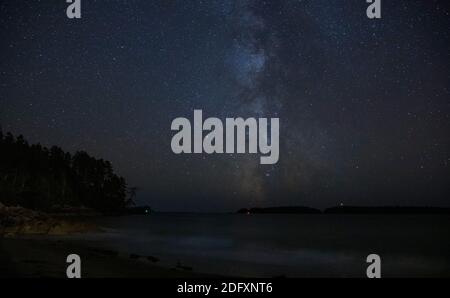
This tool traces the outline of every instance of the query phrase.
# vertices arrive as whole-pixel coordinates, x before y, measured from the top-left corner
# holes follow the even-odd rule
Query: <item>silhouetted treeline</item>
[[[54,146],[49,149],[38,144],[29,145],[22,136],[14,137],[11,133],[3,134],[0,129],[0,201],[9,205],[18,205],[29,208],[43,210],[49,210],[57,206],[89,207],[102,212],[120,212],[126,206],[126,181],[114,173],[111,163],[102,159],[97,159],[90,156],[85,152],[81,151],[72,155],[58,147]]]

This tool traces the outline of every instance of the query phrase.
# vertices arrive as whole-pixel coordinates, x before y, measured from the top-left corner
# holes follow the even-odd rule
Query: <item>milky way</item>
[[[363,205],[449,205],[450,149],[450,19],[447,1],[383,1],[383,19],[370,21],[366,15],[366,1],[353,0],[271,1],[83,1],[82,20],[68,20],[65,14],[66,1],[31,1],[13,0],[0,3],[0,123],[3,130],[24,135],[29,141],[60,146],[69,151],[83,150],[111,161],[117,172],[125,177],[131,186],[139,186],[138,200],[160,210],[203,211],[210,210],[232,210],[246,206],[301,205],[323,207],[340,203]],[[171,121],[178,117],[192,117],[194,109],[202,109],[206,117],[280,117],[280,161],[274,165],[259,165],[259,155],[174,155],[171,150]]]

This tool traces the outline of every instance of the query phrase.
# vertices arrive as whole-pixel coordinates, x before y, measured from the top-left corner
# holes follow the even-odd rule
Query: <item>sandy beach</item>
[[[178,277],[206,277],[193,272],[193,268],[180,263],[175,263],[172,268],[158,266],[158,258],[148,255],[140,255],[95,247],[90,243],[77,238],[71,239],[63,237],[70,235],[80,235],[90,232],[102,232],[101,228],[91,222],[94,217],[66,216],[57,216],[35,211],[20,207],[7,207],[0,205],[0,277],[49,278],[66,278],[66,271],[68,264],[66,260],[68,255],[73,254],[79,255],[81,259],[82,277],[93,278],[130,278],[137,277],[141,278]]]
[[[150,216],[93,217],[55,217],[15,208],[3,219],[4,227],[0,239],[0,277],[40,277],[65,278],[67,266],[66,259],[69,254],[78,254],[81,259],[81,276],[87,278],[180,278],[230,276],[237,277],[365,277],[367,264],[366,255],[376,252],[382,256],[384,277],[449,277],[448,256],[450,218],[446,215],[313,215],[281,215],[201,214],[156,213]]]
[[[185,278],[206,277],[210,276],[191,271],[190,268],[164,268],[157,265],[154,258],[150,256],[122,255],[117,252],[109,250],[104,250],[87,246],[81,242],[68,240],[48,239],[40,236],[33,238],[0,238],[0,278],[6,278],[10,277],[21,278],[66,278],[66,269],[67,267],[66,258],[68,254],[76,253],[80,255],[82,262],[82,278]]]

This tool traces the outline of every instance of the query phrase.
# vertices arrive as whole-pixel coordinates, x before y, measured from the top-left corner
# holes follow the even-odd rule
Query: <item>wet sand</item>
[[[164,268],[157,265],[157,260],[150,256],[122,255],[117,252],[109,250],[104,250],[88,246],[81,241],[77,241],[39,238],[35,239],[25,238],[0,238],[0,278],[12,277],[27,278],[66,278],[66,271],[67,267],[66,258],[69,254],[77,253],[81,259],[81,270],[82,278],[180,278],[213,277],[210,275],[206,275],[194,272],[191,268],[182,266],[179,268]]]

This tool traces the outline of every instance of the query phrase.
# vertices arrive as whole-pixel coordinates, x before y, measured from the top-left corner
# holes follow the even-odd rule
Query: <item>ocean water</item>
[[[195,214],[162,213],[146,216],[132,216],[95,219],[106,232],[78,236],[98,247],[113,249],[123,253],[158,257],[160,266],[175,267],[177,263],[191,267],[197,272],[236,276],[261,277],[285,276],[290,277],[365,277],[367,265],[366,256],[374,253],[381,256],[382,277],[428,277],[450,276],[450,216],[434,215],[286,215],[264,214],[253,215],[233,214]]]

